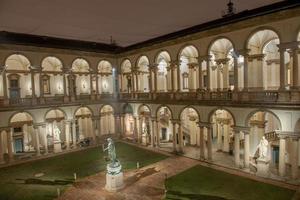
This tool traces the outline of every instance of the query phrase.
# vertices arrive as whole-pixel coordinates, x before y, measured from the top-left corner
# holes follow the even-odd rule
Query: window
[[[43,93],[46,94],[50,94],[50,77],[46,75],[45,74],[42,78],[42,85]]]
[[[183,83],[183,89],[188,89],[188,73],[184,72],[182,75]]]

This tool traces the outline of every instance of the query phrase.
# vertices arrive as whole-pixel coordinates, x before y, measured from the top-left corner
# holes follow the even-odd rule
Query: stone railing
[[[14,99],[9,99],[9,104],[15,106],[27,106],[32,105],[32,98],[12,98]]]
[[[279,140],[279,138],[277,134],[276,135],[276,131],[270,131],[272,132],[268,132],[264,134],[265,138],[269,141],[274,141]]]

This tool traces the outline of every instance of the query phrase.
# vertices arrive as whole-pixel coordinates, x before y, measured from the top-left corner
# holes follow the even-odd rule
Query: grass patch
[[[178,199],[187,200],[185,199],[198,200],[289,200],[294,196],[295,191],[279,187],[272,185],[259,182],[249,179],[233,175],[206,167],[198,165],[179,174],[166,180],[166,185],[167,191],[166,200]]]
[[[104,159],[107,153],[103,153],[101,147],[97,147],[49,158],[0,169],[0,199],[3,200],[49,200],[56,197],[56,189],[59,188],[63,192],[73,181],[73,173],[76,172],[79,179],[106,170],[106,163]],[[139,162],[141,167],[148,165],[166,158],[167,156],[139,148],[134,146],[119,142],[116,143],[117,156],[120,161],[124,169],[131,169],[136,168],[136,162]],[[38,173],[44,173],[45,175],[39,178],[33,176]]]

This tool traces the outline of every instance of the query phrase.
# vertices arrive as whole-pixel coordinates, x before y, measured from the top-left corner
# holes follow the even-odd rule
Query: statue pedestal
[[[123,188],[124,186],[123,177],[123,173],[121,172],[115,175],[109,174],[107,172],[106,177],[106,184],[105,188],[107,191],[114,192],[118,190]]]
[[[62,152],[61,145],[61,143],[59,142],[55,142],[54,145],[54,151],[53,149],[54,153],[57,153]]]
[[[106,184],[105,189],[110,192],[114,192],[118,190],[123,188],[124,186],[123,178],[123,174],[121,171],[122,167],[118,161],[114,166],[110,166],[112,165],[110,164],[107,165]]]
[[[256,161],[257,161],[257,170],[256,175],[264,177],[269,177],[269,161],[267,160],[258,158]]]
[[[144,134],[142,136],[142,145],[146,146],[147,144],[147,136],[148,135]]]

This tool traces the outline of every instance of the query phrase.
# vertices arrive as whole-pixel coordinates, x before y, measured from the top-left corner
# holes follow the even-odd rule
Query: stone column
[[[41,72],[39,75],[39,82],[40,86],[39,84],[40,88],[40,98],[43,98],[44,96],[44,91],[43,87],[42,76],[43,76]]]
[[[48,123],[47,123],[43,125],[43,128],[45,128],[45,133],[43,135],[44,142],[45,154],[46,156],[48,153],[48,141],[47,137],[48,133],[48,125],[49,127]]]
[[[211,126],[207,126],[206,129],[207,127],[207,154],[208,160],[212,161],[212,137],[211,130]]]
[[[286,71],[285,60],[284,55],[285,49],[279,49],[280,55],[280,88],[281,90],[285,90],[286,82]]]
[[[96,94],[98,98],[99,92],[99,78],[97,73],[96,76]]]
[[[237,91],[238,91],[238,84],[239,80],[238,73],[238,57],[237,59],[234,55],[233,60],[234,58],[234,90]]]
[[[222,125],[220,122],[216,122],[217,126],[217,138],[218,136],[217,141],[217,151],[222,151],[223,144],[222,141],[223,123]]]
[[[138,124],[137,120],[138,122],[136,115],[134,118],[134,138],[136,143],[138,139],[138,127],[137,122]]]
[[[278,136],[280,137],[279,144],[279,175],[281,176],[285,176],[286,170],[285,158],[286,148],[286,138],[283,136]]]
[[[77,147],[76,134],[76,120],[73,120],[72,123],[72,134],[73,148],[76,148]]]
[[[158,71],[157,66],[154,66],[154,71],[153,69],[154,75],[154,93],[157,93],[157,73]]]
[[[171,73],[171,89],[173,93],[175,90],[175,85],[174,80],[175,82],[174,77],[174,73],[175,65],[171,63],[170,67]]]
[[[173,152],[176,153],[177,151],[176,145],[177,147],[176,140],[176,122],[172,122],[173,134]]]
[[[298,49],[293,49],[292,52],[293,56],[292,54],[293,60],[293,83],[292,85],[294,89],[297,89],[299,86],[298,80],[299,80],[298,74],[299,74],[298,53]]]
[[[298,158],[298,138],[293,138],[292,143],[292,156],[291,160],[292,172],[292,177],[293,179],[297,179],[298,177],[298,161],[299,163]]]
[[[67,92],[66,79],[66,74],[61,75],[63,76],[63,83],[64,97],[64,102],[68,102],[69,99],[68,98]]]
[[[149,68],[149,90],[151,94],[153,91],[153,86],[152,84],[153,80],[153,76],[152,78],[153,74],[152,76],[152,70],[153,69]]]
[[[156,141],[154,141],[155,129],[155,123],[154,125],[155,120],[153,119],[151,119],[151,123],[152,121],[151,126],[151,147],[154,147],[155,146],[154,142]]]
[[[115,134],[119,135],[117,136],[120,137],[121,132],[120,128],[121,126],[120,122],[121,124],[120,117],[119,115],[115,115],[114,118],[115,116]],[[98,120],[99,125],[98,128],[100,131],[100,120]]]
[[[34,77],[34,73],[31,69],[31,82],[32,94],[32,98],[36,98],[35,89],[35,82]]]
[[[98,116],[96,117],[95,117],[92,119],[93,121],[94,134],[95,140],[96,142],[96,137],[100,136],[99,135],[99,122],[97,121],[100,121]]]
[[[70,148],[70,141],[71,127],[71,122],[69,121],[65,121],[65,135],[66,139],[65,137],[66,141],[66,149],[69,150]]]
[[[160,147],[160,132],[159,125],[159,121],[155,121],[156,127],[156,139],[157,147]]]
[[[239,130],[235,130],[234,141],[234,158],[236,167],[238,167],[239,169],[240,163],[240,132]]]
[[[4,101],[5,105],[8,105],[9,102],[8,101],[7,86],[7,80],[5,68],[2,73],[3,85],[3,93]]]
[[[244,85],[243,90],[246,91],[248,90],[248,53],[245,53],[244,56],[244,77],[243,75],[244,81]]]
[[[200,138],[199,136],[200,140],[200,144],[199,142],[200,146],[200,159],[203,160],[205,159],[205,154],[204,147],[205,143],[204,138],[204,127],[200,125],[199,127],[200,133]]]
[[[35,138],[35,142],[36,146],[35,147],[36,151],[36,155],[39,156],[40,156],[40,147],[39,132],[39,127],[36,125],[34,125],[33,128],[34,128]]]
[[[179,142],[178,149],[179,153],[183,153],[183,137],[181,124],[179,121],[178,126],[178,136],[179,134],[178,139],[179,137]]]
[[[4,164],[5,163],[4,158],[3,143],[2,129],[1,131],[0,129],[0,164]]]
[[[211,77],[210,73],[211,75],[210,70],[211,72],[210,65],[210,57],[209,55],[206,59],[206,63],[207,67],[206,72],[207,70],[207,80],[206,87],[207,85],[207,90],[210,90],[211,86],[210,81],[211,78],[210,75]]]
[[[146,125],[146,121],[143,117],[139,117],[138,120],[138,140],[137,141],[138,143],[142,143],[142,132],[143,134],[142,130],[143,132],[142,128],[143,122],[144,120]]]
[[[180,82],[181,78],[180,80],[181,76],[180,65],[178,62],[177,69],[177,92],[180,92],[181,90],[181,80]]]
[[[14,132],[14,128],[12,127],[11,126],[10,130],[11,131],[7,130],[7,143],[8,153],[9,159],[10,161],[14,159],[13,150],[12,141],[13,143],[12,138]]]
[[[245,168],[249,168],[250,158],[250,138],[249,133],[248,131],[244,131],[244,160]]]
[[[202,90],[203,89],[203,85],[202,72],[202,61],[200,61],[199,64],[198,70],[198,74],[199,88],[200,89]]]

